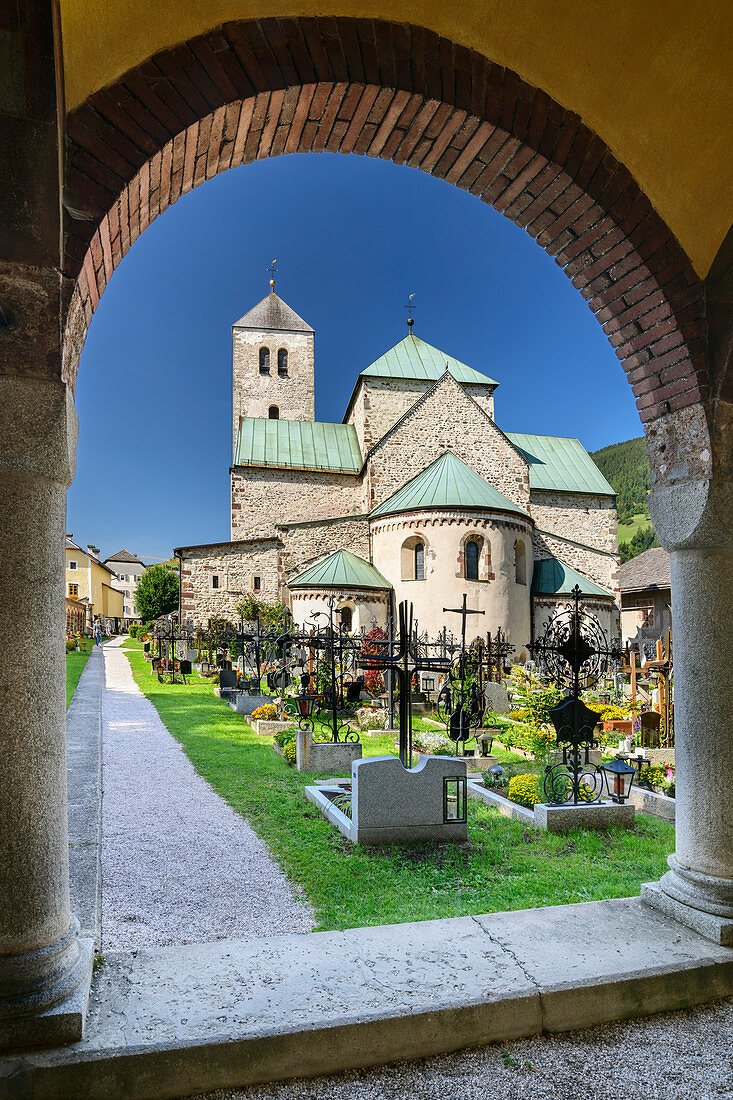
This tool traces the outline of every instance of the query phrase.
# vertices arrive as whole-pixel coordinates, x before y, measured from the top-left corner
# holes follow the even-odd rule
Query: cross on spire
[[[414,324],[414,318],[412,315],[414,312],[414,302],[415,294],[413,293],[408,296],[408,303],[406,303],[404,308],[408,309],[408,317],[407,322],[410,333],[412,333],[412,329]]]
[[[274,258],[273,260],[267,269],[268,273],[270,273],[270,287],[272,292],[274,293],[275,281],[274,277],[278,270],[276,266],[277,261]]]

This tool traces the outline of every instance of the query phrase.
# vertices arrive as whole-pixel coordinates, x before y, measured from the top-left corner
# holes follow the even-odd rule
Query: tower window
[[[521,540],[517,540],[515,544],[515,580],[517,584],[527,585],[527,567],[525,543]]]
[[[288,353],[286,349],[280,348],[277,357],[278,375],[281,377],[287,377],[288,373]]]
[[[279,420],[279,407],[275,405],[271,405],[268,410],[268,419]]]
[[[269,348],[265,347],[259,349],[259,368],[260,374],[270,374],[270,353]]]
[[[466,543],[465,550],[465,578],[468,580],[479,580],[479,552],[480,548],[477,541],[471,540]]]

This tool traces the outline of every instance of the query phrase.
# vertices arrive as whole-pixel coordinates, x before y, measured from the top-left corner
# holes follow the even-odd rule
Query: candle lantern
[[[630,791],[636,772],[635,768],[621,758],[601,766],[608,793],[614,802],[623,804],[629,796]]]

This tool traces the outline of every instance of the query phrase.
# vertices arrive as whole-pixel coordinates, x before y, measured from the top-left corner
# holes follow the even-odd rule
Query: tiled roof
[[[352,425],[305,421],[277,420],[243,417],[240,423],[235,451],[234,465],[315,470],[355,474],[362,468],[362,458],[355,429]]]
[[[621,565],[620,570],[620,587],[622,592],[631,591],[640,591],[652,588],[667,589],[671,587],[670,570],[670,561],[668,552],[661,547],[655,547],[642,553]]]
[[[605,495],[614,495],[614,490],[595,464],[578,439],[506,432],[507,437],[521,452],[530,464],[529,475],[531,489],[539,489],[578,492]]]
[[[337,588],[348,587],[387,590],[393,586],[375,568],[363,559],[345,550],[338,550],[287,583],[289,587],[329,587]]]
[[[534,561],[534,565],[531,589],[533,595],[569,595],[577,584],[582,594],[588,596],[600,596],[612,599],[613,594],[578,572],[568,565],[556,558],[547,558]]]
[[[123,549],[118,552],[109,556],[105,560],[105,564],[111,561],[137,564],[144,565],[144,563],[138,558],[124,549]]]
[[[493,487],[469,466],[450,451],[446,452],[425,469],[372,511],[370,519],[417,509],[446,508],[486,509],[513,512],[526,517],[527,513]]]
[[[461,383],[477,383],[496,387],[499,383],[422,340],[411,333],[361,372],[359,376],[413,379],[435,381],[447,370]]]
[[[233,324],[234,328],[255,330],[292,332],[297,331],[312,333],[314,330],[301,318],[273,291],[269,294],[237,321]]]

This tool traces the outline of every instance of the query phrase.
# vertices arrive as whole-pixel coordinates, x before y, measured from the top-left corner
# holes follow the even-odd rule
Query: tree
[[[135,592],[135,599],[137,610],[144,622],[149,622],[178,609],[179,579],[177,572],[162,564],[158,564],[146,568],[140,577]]]

